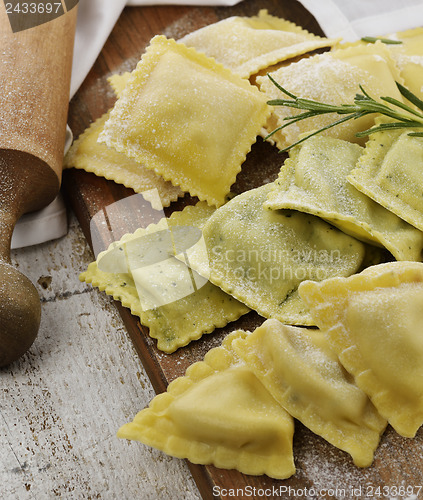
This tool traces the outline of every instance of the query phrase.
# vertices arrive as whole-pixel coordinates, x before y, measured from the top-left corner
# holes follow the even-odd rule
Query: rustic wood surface
[[[152,499],[173,500],[177,499],[198,500],[200,495],[185,462],[168,457],[155,450],[115,438],[117,429],[132,418],[135,408],[146,405],[155,394],[113,302],[103,294],[79,281],[78,276],[94,258],[75,216],[71,213],[68,235],[56,241],[12,251],[12,262],[33,281],[41,298],[42,314],[39,334],[29,352],[17,362],[0,371],[0,500],[100,499],[115,500]]]
[[[15,398],[16,409],[25,383],[33,390],[34,413],[44,411],[44,419],[24,417],[7,402],[8,411],[0,438],[5,441],[11,459],[30,485],[38,473],[51,477],[45,470],[51,466],[66,484],[57,490],[65,493],[77,485],[88,497],[113,498],[130,498],[135,489],[133,484],[146,486],[146,494],[134,493],[133,497],[160,498],[173,494],[175,498],[195,498],[197,493],[190,477],[183,461],[173,460],[138,443],[115,444],[114,433],[122,418],[128,420],[151,399],[152,394],[136,355],[142,362],[156,392],[163,391],[171,380],[183,373],[188,365],[202,358],[209,349],[219,344],[226,333],[240,327],[251,329],[263,320],[253,312],[226,328],[208,335],[171,355],[160,353],[146,330],[128,310],[116,304],[126,329],[118,321],[104,294],[91,291],[62,270],[55,285],[56,299],[46,300],[44,308],[56,308],[54,333],[45,333],[43,348],[36,343],[41,352],[32,352],[31,371],[47,363],[43,377],[34,382],[34,375],[17,366],[9,373],[1,373],[8,384],[8,397],[4,401]],[[212,499],[214,491],[222,498],[358,498],[370,498],[377,487],[382,487],[380,498],[409,498],[423,482],[422,460],[423,434],[421,429],[414,440],[401,438],[389,427],[384,435],[372,466],[366,469],[355,468],[349,457],[297,423],[293,449],[298,473],[287,481],[277,481],[264,477],[248,477],[237,472],[187,464],[203,498]],[[197,28],[231,15],[255,15],[260,8],[267,8],[271,14],[289,19],[318,34],[322,34],[314,19],[296,1],[264,0],[247,0],[232,8],[166,7],[126,8],[84,84],[71,102],[69,123],[76,136],[112,106],[115,99],[107,81],[109,74],[133,69],[152,36],[162,33],[176,39]],[[72,170],[64,174],[64,188],[86,238],[90,243],[90,220],[100,209],[132,194],[131,190],[84,172]],[[239,192],[275,178],[282,158],[272,147],[259,141],[254,147],[237,179],[235,191]],[[79,343],[66,336],[72,331],[63,325],[75,319],[80,336],[86,337],[86,351],[82,359],[74,349]],[[86,243],[80,240],[76,248],[66,249],[72,254],[73,268],[83,269],[87,261]],[[56,372],[55,359],[58,349],[67,362],[69,380]],[[109,388],[115,388],[119,379],[127,390],[119,394],[119,404],[113,404]],[[98,302],[99,315],[88,314],[84,296]],[[68,475],[54,457],[63,458],[64,448],[73,473]],[[37,444],[25,449],[25,437],[37,435]],[[107,343],[121,348],[109,360]],[[80,431],[86,439],[86,446],[76,450],[74,442],[83,447],[77,435]],[[104,324],[112,317],[117,331],[108,331]],[[24,491],[26,482],[15,481],[15,492]],[[51,441],[45,441],[45,427],[56,437]],[[107,448],[100,442],[108,441],[115,464],[107,454]],[[156,463],[148,469],[145,463],[149,454]],[[166,212],[193,201],[187,198]],[[5,481],[14,476],[10,466],[5,474]],[[43,458],[34,459],[34,447]],[[52,255],[54,266],[63,266]],[[47,402],[43,410],[40,402],[46,396]],[[68,300],[65,312],[60,300]],[[60,380],[52,385],[49,375]],[[141,477],[147,468],[152,476]],[[18,378],[16,384],[11,383],[10,376]],[[90,485],[90,468],[95,486]],[[74,426],[68,426],[71,419],[77,420]],[[237,489],[236,495],[231,493],[230,488]],[[55,397],[47,396],[54,389]]]

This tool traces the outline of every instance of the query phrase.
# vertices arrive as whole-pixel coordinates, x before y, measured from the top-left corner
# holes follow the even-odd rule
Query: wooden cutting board
[[[188,463],[203,498],[338,498],[406,498],[413,494],[423,498],[423,488],[419,495],[419,486],[423,484],[423,435],[422,428],[414,440],[401,438],[389,427],[383,437],[372,467],[365,469],[356,468],[347,454],[336,449],[296,422],[294,449],[297,474],[286,481],[276,481],[265,476],[257,477],[247,476],[237,472],[218,469],[212,466],[200,466]],[[233,7],[134,7],[125,9],[86,80],[70,104],[69,123],[76,137],[92,122],[114,105],[115,97],[106,78],[114,73],[132,70],[152,37],[158,33],[178,39],[189,32],[232,15],[253,16],[261,9],[268,9],[269,13],[292,21],[318,35],[324,35],[314,18],[296,1],[266,0],[246,0]],[[201,359],[208,350],[220,344],[226,334],[239,328],[252,330],[264,320],[253,311],[235,322],[168,356],[157,350],[147,331],[127,309],[116,303],[131,338],[156,391],[161,393],[173,379],[182,375],[190,364]],[[68,199],[79,220],[88,241],[91,245],[90,218],[110,204],[134,194],[132,190],[85,172],[72,169],[64,173],[63,185]],[[284,158],[271,146],[259,140],[253,147],[233,188],[234,192],[239,193],[275,179]],[[121,235],[146,222],[122,212]],[[166,210],[167,216],[174,210],[197,201],[187,196]],[[134,407],[134,414],[141,409]],[[106,243],[107,230],[103,235]]]

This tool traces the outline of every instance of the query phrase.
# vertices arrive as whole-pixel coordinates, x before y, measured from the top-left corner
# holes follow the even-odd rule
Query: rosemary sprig
[[[396,40],[385,38],[377,37],[365,36],[367,37],[362,37],[361,40],[362,41],[370,43],[376,43],[377,41],[381,41],[382,43],[389,44],[400,44],[404,43],[400,40]]]
[[[356,93],[353,104],[344,104],[338,105],[323,103],[305,98],[301,98],[288,91],[277,82],[269,73],[269,78],[278,89],[289,98],[269,100],[268,104],[274,106],[283,106],[301,110],[305,112],[284,118],[285,123],[268,134],[265,138],[265,141],[277,132],[294,123],[305,119],[325,114],[332,113],[345,116],[307,135],[281,151],[285,152],[313,136],[347,121],[360,118],[369,114],[378,113],[391,118],[396,121],[381,124],[355,134],[359,137],[367,136],[375,132],[392,129],[415,128],[423,128],[423,101],[401,84],[395,82],[402,96],[417,108],[416,109],[392,97],[380,97],[380,101],[377,101],[367,93],[360,84],[359,88],[363,94]],[[409,135],[423,137],[423,131],[409,132]]]

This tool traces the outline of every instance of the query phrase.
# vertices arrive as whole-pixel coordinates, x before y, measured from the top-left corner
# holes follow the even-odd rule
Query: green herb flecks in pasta
[[[264,209],[263,205],[274,185],[267,184],[258,188],[242,193],[214,212],[205,224],[203,230],[205,246],[190,253],[190,265],[201,275],[207,275],[212,283],[267,318],[275,318],[284,323],[303,325],[314,325],[312,318],[297,292],[299,283],[307,279],[318,281],[334,276],[348,276],[357,272],[366,256],[366,247],[359,241],[347,235],[315,216],[296,211]]]

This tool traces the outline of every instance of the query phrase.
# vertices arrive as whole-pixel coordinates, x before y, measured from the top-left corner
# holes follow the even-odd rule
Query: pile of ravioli
[[[401,436],[413,437],[423,422],[423,315],[423,266],[421,262],[423,245],[423,140],[399,129],[374,133],[366,143],[358,142],[355,133],[387,119],[370,115],[332,128],[292,149],[276,180],[233,197],[230,190],[254,142],[280,126],[293,109],[268,106],[267,101],[282,96],[265,73],[298,96],[339,104],[352,102],[360,84],[374,97],[389,95],[402,101],[395,82],[401,82],[422,98],[423,65],[422,56],[423,28],[388,36],[403,43],[345,44],[310,34],[294,24],[261,11],[252,18],[231,17],[176,40],[155,36],[134,71],[109,78],[117,97],[115,106],[77,138],[65,160],[65,167],[82,168],[143,193],[155,190],[160,206],[167,206],[187,193],[200,202],[122,238],[97,256],[80,278],[119,300],[147,326],[159,349],[168,354],[254,310],[266,321],[253,332],[235,331],[176,381],[118,432],[120,437],[138,440],[175,456],[206,464],[284,479],[296,472],[292,453],[293,417],[335,446],[349,453],[358,467],[369,466],[388,421]],[[325,126],[333,118],[321,116],[282,129],[271,138],[275,148],[284,149],[308,131]],[[324,53],[314,53],[321,48],[332,48]]]
[[[210,350],[203,360],[190,366],[185,375],[171,382],[166,393],[156,396],[147,408],[139,412],[132,422],[120,427],[118,437],[139,441],[162,450],[168,454],[197,463],[238,470],[246,474],[264,474],[277,479],[286,479],[295,473],[293,450],[294,418],[336,447],[348,453],[357,467],[370,466],[380,438],[388,423],[402,436],[412,438],[423,423],[423,280],[423,263],[393,262],[374,266],[347,278],[337,277],[320,282],[306,281],[299,286],[300,294],[310,308],[319,329],[308,329],[286,325],[275,319],[268,319],[252,333],[239,330],[228,335],[221,346]]]

